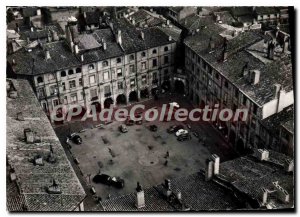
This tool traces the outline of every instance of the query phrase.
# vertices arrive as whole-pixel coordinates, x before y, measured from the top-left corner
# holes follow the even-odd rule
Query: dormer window
[[[65,77],[66,76],[66,72],[65,71],[61,71],[61,77]]]
[[[82,69],[80,68],[76,68],[76,73],[81,73],[82,71]]]
[[[153,49],[152,53],[155,54],[157,53],[157,50],[155,49]]]
[[[142,57],[145,57],[146,55],[145,51],[144,53],[143,51],[141,54]]]
[[[107,67],[108,65],[108,61],[103,61],[102,64],[103,67]]]
[[[88,70],[93,70],[94,69],[94,65],[92,64],[91,63],[88,67]]]
[[[134,55],[130,55],[129,58],[130,61],[134,60]]]
[[[167,45],[165,48],[164,46],[164,50],[166,53],[169,49]]]
[[[38,84],[39,83],[43,83],[43,77],[39,76],[37,79]]]
[[[119,58],[118,57],[116,61],[118,62],[116,63],[121,63],[122,61],[120,57]]]
[[[74,73],[74,72],[71,68],[68,72],[68,75],[73,75]]]

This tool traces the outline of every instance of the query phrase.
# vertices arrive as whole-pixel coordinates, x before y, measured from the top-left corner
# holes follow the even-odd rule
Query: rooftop
[[[185,18],[180,21],[180,25],[184,27],[186,29],[190,31],[191,31],[203,28],[206,26],[214,24],[215,21],[214,20],[213,16],[200,16],[196,14],[193,14]]]
[[[281,84],[282,88],[287,92],[293,89],[291,56],[290,52],[282,53],[282,48],[279,44],[275,47],[274,60],[269,60],[267,57],[267,50],[264,46],[266,41],[267,36],[257,31],[251,31],[238,33],[237,36],[232,37],[227,42],[227,48],[228,56],[225,61],[222,60],[223,44],[224,39],[220,35],[221,31],[216,31],[215,25],[206,29],[193,36],[188,36],[184,43],[199,55],[208,63],[222,74],[260,106],[261,106],[270,101],[274,96],[272,86],[277,83]],[[260,70],[260,78],[258,83],[254,85],[250,84],[248,80],[243,77],[242,70],[246,63],[248,64],[248,70]],[[215,48],[211,50],[208,48],[210,38],[215,42]]]
[[[28,211],[72,211],[82,202],[85,197],[85,193],[53,129],[48,119],[44,113],[27,80],[7,80],[7,84],[17,91],[17,99],[6,97],[7,103],[7,116],[6,120],[7,140],[6,148],[7,162],[10,168],[14,170],[17,179],[8,186],[7,190],[12,190],[16,193],[7,197],[7,208],[10,210],[17,210],[20,208],[14,208],[18,202],[23,203],[21,206]],[[35,139],[33,143],[27,143],[24,139],[24,129],[31,128]],[[46,189],[53,184],[54,179],[61,191],[61,194],[56,194],[48,193]],[[38,165],[31,162],[38,156],[43,158],[43,165]],[[46,160],[50,155],[51,151],[55,160],[50,162]],[[17,119],[21,107],[23,118]]]

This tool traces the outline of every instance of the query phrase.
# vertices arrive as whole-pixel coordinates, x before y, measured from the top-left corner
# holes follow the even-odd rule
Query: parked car
[[[69,138],[73,143],[78,144],[82,144],[82,139],[78,134],[74,133],[72,133],[72,134],[68,136],[68,140]]]
[[[142,120],[142,116],[139,114],[135,114],[135,118],[139,120],[137,120],[136,119],[135,124],[140,125],[141,125],[143,121]]]
[[[172,133],[176,132],[181,129],[185,129],[184,128],[182,125],[174,125],[170,126],[167,130],[168,133]]]
[[[119,126],[119,128],[120,132],[124,133],[128,132],[128,130],[126,126],[126,125],[123,124]]]
[[[131,119],[130,118],[129,116],[125,122],[125,123],[127,126],[131,126],[135,124],[135,121]]]
[[[177,140],[180,141],[190,140],[191,139],[191,135],[188,133],[184,134],[183,134],[177,137]]]
[[[106,185],[113,186],[117,188],[123,188],[125,183],[124,180],[118,177],[112,177],[106,174],[98,174],[93,177],[93,182],[97,183],[101,183]]]
[[[188,134],[188,131],[183,129],[179,129],[181,130],[178,130],[175,134],[177,137],[181,135]]]
[[[158,128],[156,125],[150,125],[150,130],[154,132],[156,132]]]

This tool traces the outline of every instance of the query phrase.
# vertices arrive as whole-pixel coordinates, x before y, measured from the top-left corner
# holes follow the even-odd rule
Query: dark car
[[[150,130],[154,132],[156,132],[158,128],[156,125],[150,125]]]
[[[120,125],[119,128],[120,132],[124,133],[128,132],[128,130],[124,124]]]
[[[135,121],[129,118],[128,117],[126,121],[125,122],[125,123],[127,126],[131,126],[135,124]]]
[[[168,134],[169,133],[174,133],[181,129],[184,129],[184,126],[180,125],[173,125],[171,126],[167,129]]]
[[[74,143],[77,144],[82,144],[82,139],[78,134],[74,133],[72,133],[72,134],[67,137]]]
[[[177,137],[177,140],[180,141],[190,140],[191,138],[191,136],[188,132],[187,134],[183,134]]]
[[[118,177],[112,177],[108,175],[104,174],[98,174],[93,177],[93,182],[97,183],[101,183],[106,185],[113,186],[117,188],[123,188],[125,183],[124,180]]]

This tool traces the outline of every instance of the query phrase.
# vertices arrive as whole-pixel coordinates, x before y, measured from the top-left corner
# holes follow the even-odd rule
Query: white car
[[[169,103],[170,107],[172,107],[178,109],[180,107],[178,103],[176,102],[171,102],[173,103]]]
[[[188,134],[188,131],[183,129],[179,129],[181,130],[178,130],[175,134],[177,137],[181,135]]]

